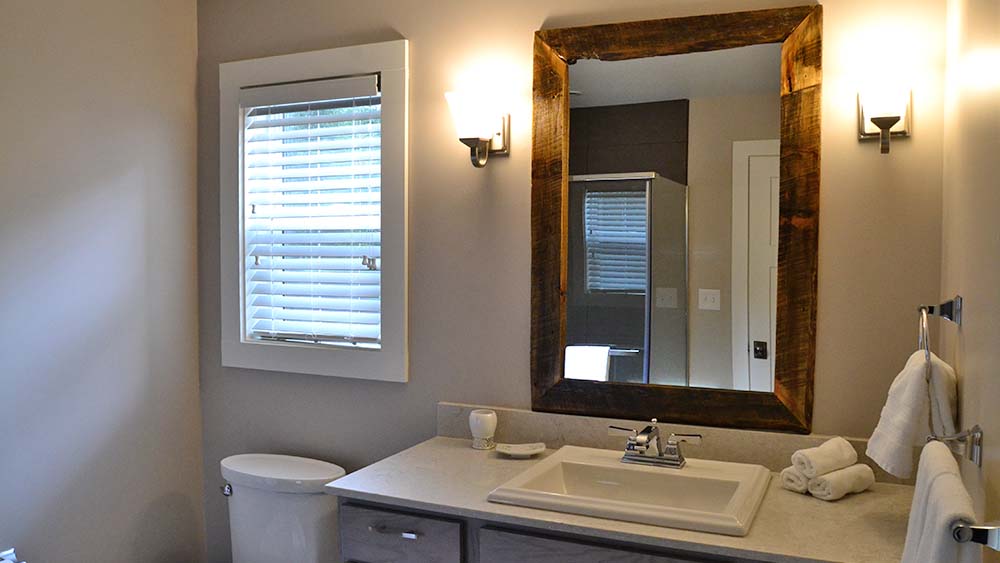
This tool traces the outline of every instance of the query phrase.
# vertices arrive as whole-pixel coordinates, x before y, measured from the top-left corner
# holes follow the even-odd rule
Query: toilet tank
[[[337,498],[323,493],[325,484],[344,475],[345,471],[337,465],[313,459],[271,454],[243,454],[225,458],[221,463],[222,474],[229,484],[228,497],[233,563],[268,563],[281,562],[312,563],[338,561]]]

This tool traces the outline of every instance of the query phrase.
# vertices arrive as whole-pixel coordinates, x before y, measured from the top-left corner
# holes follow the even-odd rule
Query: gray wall
[[[945,105],[946,115],[944,177],[944,251],[942,289],[945,295],[962,294],[966,305],[961,331],[949,323],[938,323],[937,329],[945,337],[944,358],[953,363],[960,377],[962,428],[979,423],[985,432],[985,456],[982,470],[967,462],[963,462],[963,475],[977,505],[977,511],[988,520],[1000,518],[1000,410],[996,407],[1000,392],[1000,300],[997,289],[1000,285],[1000,239],[997,219],[1000,215],[1000,192],[997,185],[1000,168],[996,159],[1000,151],[1000,84],[996,79],[997,54],[995,50],[1000,32],[1000,5],[994,0],[949,0],[950,28],[948,62],[950,77]],[[968,67],[969,53],[994,48],[992,57],[982,60],[986,63]],[[988,561],[1000,561],[998,554],[987,552]]]
[[[254,451],[295,453],[333,460],[353,470],[434,434],[435,400],[449,400],[525,407],[530,404],[528,359],[530,311],[530,126],[532,39],[535,29],[800,4],[800,0],[679,0],[657,4],[642,0],[517,0],[498,5],[442,0],[437,2],[316,0],[199,0],[199,228],[202,407],[204,419],[206,510],[211,561],[228,559],[228,531],[225,505],[219,493],[218,460],[232,453]],[[218,133],[217,71],[219,62],[400,38],[411,39],[411,343],[411,382],[404,385],[221,368],[219,356]],[[818,340],[815,431],[864,437],[873,429],[890,383],[914,346],[914,306],[939,295],[941,252],[941,69],[932,60],[913,87],[920,134],[894,145],[891,158],[881,157],[876,146],[856,141],[855,95],[859,84],[857,47],[870,51],[870,44],[857,42],[858,30],[885,31],[877,24],[892,20],[894,39],[916,38],[925,49],[942,50],[944,8],[939,0],[841,0],[825,3],[823,135]],[[513,154],[477,171],[468,164],[468,151],[456,139],[443,95],[463,69],[495,67],[511,69]]]
[[[730,389],[733,385],[732,360],[732,196],[733,168],[732,141],[779,139],[780,94],[777,90],[772,93],[693,98],[690,103],[690,141],[688,173],[690,212],[689,286],[688,297],[690,336],[690,385]],[[721,307],[719,311],[699,309],[698,302],[698,289],[719,289],[721,293]]]
[[[0,0],[0,117],[5,133],[0,141],[0,392],[0,549],[12,544],[30,562],[102,561],[112,563],[201,561],[203,554],[203,534],[196,277],[196,102],[195,98],[196,8],[193,0],[166,3],[154,0],[32,1]]]

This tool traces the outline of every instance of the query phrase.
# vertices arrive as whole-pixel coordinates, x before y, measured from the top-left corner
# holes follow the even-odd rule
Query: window
[[[223,364],[229,366],[397,381],[406,381],[406,41],[392,42],[222,64],[220,69]]]
[[[584,234],[586,261],[586,289],[588,293],[598,292],[645,293],[647,285],[647,210],[646,193],[644,189],[587,189],[584,201]]]

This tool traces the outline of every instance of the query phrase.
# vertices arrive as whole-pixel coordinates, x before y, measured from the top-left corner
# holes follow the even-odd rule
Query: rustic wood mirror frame
[[[812,418],[817,288],[818,221],[820,176],[820,134],[822,9],[819,5],[536,31],[534,43],[532,186],[532,280],[531,369],[533,410],[583,415],[668,421],[681,423],[809,433]],[[568,213],[569,65],[579,59],[619,60],[733,48],[766,43],[782,43],[781,74],[779,238],[775,391],[771,393],[620,383],[599,383],[563,379],[566,312]]]

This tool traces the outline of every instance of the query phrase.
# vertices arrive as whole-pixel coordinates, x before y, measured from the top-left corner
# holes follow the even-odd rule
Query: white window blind
[[[373,348],[381,347],[381,103],[377,75],[245,89],[240,95],[243,118],[243,217],[245,338]]]
[[[645,293],[647,285],[647,218],[645,190],[586,190],[584,206],[586,260],[586,287],[588,292],[614,292]]]

